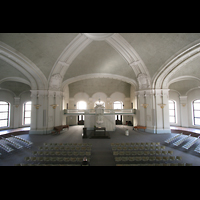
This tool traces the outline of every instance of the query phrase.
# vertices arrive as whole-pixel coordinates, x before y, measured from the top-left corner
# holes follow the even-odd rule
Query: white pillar
[[[14,120],[13,123],[13,128],[17,128],[21,126],[20,123],[20,117],[19,119],[20,114],[19,110],[21,106],[20,105],[20,97],[14,97],[14,102],[13,109],[14,113],[13,111],[14,114],[13,117],[14,115],[13,120]]]
[[[32,134],[47,134],[51,132],[55,126],[62,125],[63,119],[63,92],[59,91],[47,90],[31,90],[32,105],[31,120],[31,129],[29,133]]]
[[[152,90],[146,90],[145,93],[146,102],[145,100],[146,105],[143,105],[147,108],[145,108],[146,112],[146,127],[147,127],[146,131],[153,133],[154,133],[155,127],[155,107],[153,103],[154,101],[154,94]]]
[[[31,90],[31,100],[32,104],[31,113],[31,128],[29,132],[29,134],[31,134],[35,132],[36,130],[37,132],[37,111],[35,107],[33,106],[37,104],[37,94],[38,96],[37,90]]]
[[[155,92],[155,118],[156,122],[155,133],[171,133],[169,119],[169,102],[168,104],[169,98],[169,89],[156,89]]]
[[[47,127],[48,131],[52,130],[55,125],[55,110],[56,108],[54,107],[55,103],[55,92],[53,91],[48,91],[48,99],[47,104],[48,102],[48,107],[47,122]]]
[[[63,102],[62,104],[63,100],[63,92],[59,91],[56,91],[55,94],[55,104],[57,105],[55,109],[54,108],[55,118],[55,126],[57,126],[62,125],[63,109]]]
[[[180,96],[180,123],[182,127],[188,127],[188,111],[187,100],[187,96]]]
[[[168,89],[158,89],[154,90],[149,89],[145,90],[141,90],[136,92],[137,98],[137,112],[136,116],[138,121],[137,125],[145,126],[147,127],[146,132],[155,133],[167,133],[171,132],[170,128],[169,119],[169,112],[168,99],[169,101]]]

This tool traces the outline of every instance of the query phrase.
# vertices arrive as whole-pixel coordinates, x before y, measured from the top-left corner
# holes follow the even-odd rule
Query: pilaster
[[[14,118],[13,123],[13,128],[17,128],[20,127],[20,118],[17,116],[20,116],[19,108],[20,109],[19,107],[21,107],[20,104],[20,97],[14,97],[14,104],[13,109],[14,113],[13,117],[14,115],[13,120]]]
[[[178,97],[180,98],[180,122],[182,127],[188,127],[188,111],[187,100],[187,96],[182,96]]]
[[[63,92],[59,91],[47,90],[31,90],[32,107],[31,118],[31,127],[30,134],[46,134],[50,133],[54,126],[62,125],[63,121],[63,115],[62,111],[63,107]]]
[[[153,89],[141,90],[136,92],[138,105],[136,117],[137,117],[137,124],[140,125],[145,126],[147,127],[146,132],[157,133],[167,133],[171,132],[170,128],[169,119],[169,109],[168,105],[169,95],[168,96],[169,89],[159,89],[151,90]]]

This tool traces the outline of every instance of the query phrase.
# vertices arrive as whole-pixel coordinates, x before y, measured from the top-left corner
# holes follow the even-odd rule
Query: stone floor
[[[120,125],[116,126],[116,130],[110,133],[109,131],[110,139],[88,139],[90,138],[82,139],[83,126],[79,125],[80,126],[71,126],[68,131],[67,129],[63,130],[60,135],[32,135],[26,134],[20,135],[22,138],[27,139],[33,142],[31,149],[24,148],[21,150],[16,150],[8,154],[1,151],[2,155],[0,157],[0,166],[12,166],[20,163],[24,163],[24,157],[32,156],[32,151],[37,151],[39,146],[42,146],[44,142],[47,143],[51,143],[55,142],[60,143],[92,143],[91,159],[90,164],[92,166],[115,166],[115,162],[111,147],[111,143],[134,142],[159,142],[165,146],[165,150],[172,150],[175,156],[181,156],[182,158],[181,162],[187,163],[191,163],[195,166],[200,166],[200,156],[198,153],[194,152],[194,148],[200,143],[200,141],[197,142],[188,150],[183,149],[182,147],[187,141],[187,140],[182,144],[178,147],[176,147],[172,144],[168,144],[164,143],[165,140],[175,135],[175,133],[158,134],[154,134],[148,133],[141,131],[133,131],[133,127]],[[125,130],[129,128],[129,136],[125,136]]]

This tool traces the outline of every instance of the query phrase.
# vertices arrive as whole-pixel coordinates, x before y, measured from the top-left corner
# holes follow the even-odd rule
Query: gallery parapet
[[[64,114],[67,115],[94,115],[96,114],[95,109],[83,109],[85,110],[81,109],[64,109]],[[104,109],[104,115],[131,115],[135,114],[135,109]]]

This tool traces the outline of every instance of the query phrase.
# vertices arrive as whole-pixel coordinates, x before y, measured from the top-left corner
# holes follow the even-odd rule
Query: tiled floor
[[[165,150],[169,151],[169,149],[173,151],[175,156],[181,156],[182,158],[181,162],[186,163],[191,163],[195,166],[200,166],[200,154],[194,152],[194,148],[200,143],[200,141],[197,142],[188,150],[183,149],[182,147],[189,139],[182,144],[178,147],[176,147],[172,144],[167,144],[163,141],[177,134],[175,133],[153,134],[140,131],[136,131],[132,130],[132,127],[126,126],[122,126],[118,125],[115,132],[109,132],[110,139],[93,139],[85,138],[87,139],[82,139],[83,126],[70,126],[69,130],[65,130],[59,135],[34,135],[24,134],[19,136],[23,138],[27,139],[33,142],[33,145],[31,149],[25,148],[21,150],[16,150],[9,154],[5,153],[0,156],[0,166],[6,165],[7,166],[12,166],[20,163],[24,163],[24,157],[28,156],[32,156],[32,151],[37,151],[39,146],[42,146],[44,142],[49,143],[57,142],[64,143],[92,143],[91,159],[90,166],[114,166],[116,165],[112,151],[111,143],[132,142],[160,142],[160,144],[165,146]],[[125,136],[125,130],[129,128],[129,136]]]

